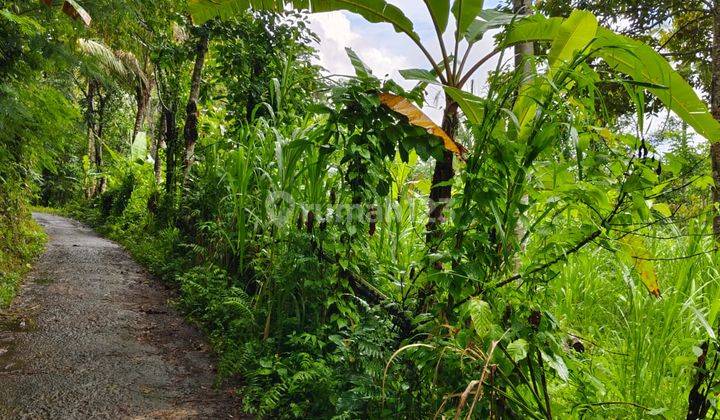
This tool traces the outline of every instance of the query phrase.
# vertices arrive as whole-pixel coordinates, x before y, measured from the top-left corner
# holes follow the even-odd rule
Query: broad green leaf
[[[375,23],[390,23],[398,33],[404,33],[413,39],[419,42],[420,38],[414,30],[412,22],[399,8],[382,0],[248,0],[188,0],[188,7],[195,23],[200,24],[215,17],[226,18],[240,14],[248,10],[259,10],[282,11],[286,5],[301,10],[307,10],[313,13],[329,12],[342,10],[358,14],[370,22]]]
[[[366,78],[370,77],[372,73],[371,71],[355,52],[355,51],[348,47],[345,48],[345,49],[348,56],[355,71],[357,76],[361,78]]]
[[[480,98],[468,92],[449,86],[444,86],[445,92],[458,104],[469,121],[473,124],[478,124],[482,121],[483,111],[483,99]]]
[[[508,47],[520,43],[536,41],[551,41],[555,39],[558,33],[560,27],[564,19],[556,17],[554,18],[547,18],[541,15],[536,14],[515,21],[508,28],[501,44],[502,47]]]
[[[284,0],[188,0],[188,7],[193,20],[198,25],[216,17],[224,19],[245,13],[248,9],[260,10],[279,11],[283,11],[286,1]]]
[[[693,89],[670,65],[662,56],[643,43],[615,33],[608,29],[599,27],[596,33],[596,38],[591,47],[594,51],[593,55],[604,60],[616,70],[629,76],[637,83],[658,86],[662,86],[655,88],[648,87],[647,90],[663,102],[666,107],[674,112],[701,135],[712,142],[720,141],[720,123],[713,118],[706,106]],[[547,18],[541,15],[533,15],[515,22],[509,26],[501,46],[508,47],[518,43],[533,41],[554,41],[558,36],[564,20],[560,18]]]
[[[468,310],[475,332],[482,338],[487,337],[492,330],[493,321],[492,312],[489,303],[477,298],[473,298],[468,303]]]
[[[571,13],[570,17],[562,21],[555,34],[548,57],[549,66],[548,77],[552,77],[553,74],[561,64],[569,60],[579,51],[587,47],[595,36],[597,28],[597,19],[589,12],[576,10]],[[514,112],[520,123],[520,137],[526,135],[529,125],[536,113],[537,107],[537,101],[545,97],[549,91],[549,86],[543,78],[534,78],[521,87],[518,100],[514,108]]]
[[[457,38],[460,39],[465,36],[470,26],[475,20],[483,9],[483,0],[455,0],[452,9],[453,15],[455,16],[457,24]]]
[[[509,13],[500,11],[496,9],[484,9],[479,14],[479,18],[486,21],[491,21],[499,23],[508,24],[515,20],[516,16],[518,16],[513,13]]]
[[[415,80],[432,84],[440,84],[434,71],[422,69],[406,69],[398,71],[405,79],[410,80]]]
[[[671,67],[667,60],[650,47],[640,42],[615,33],[605,28],[598,28],[598,37],[593,46],[600,49],[594,54],[600,57],[616,70],[625,74],[639,82],[662,86],[667,88],[647,88],[647,90],[663,102],[665,106],[674,112],[701,135],[712,142],[720,141],[720,123],[713,118],[706,105],[682,76]]]
[[[507,350],[508,354],[512,357],[513,361],[518,362],[523,360],[527,357],[528,351],[528,342],[522,338],[516,340],[512,342],[507,346]]]
[[[475,42],[481,39],[484,34],[489,30],[510,24],[516,17],[516,15],[499,11],[492,9],[486,9],[481,12],[478,19],[471,23],[465,35],[468,42]]]
[[[663,414],[668,411],[668,409],[664,407],[659,407],[661,408],[656,408],[648,410],[646,413],[649,416],[659,416],[664,417]]]
[[[598,25],[597,20],[593,14],[586,11],[574,10],[568,18],[561,24],[556,37],[553,41],[548,57],[550,68],[557,67],[559,63],[570,60],[579,51],[585,48],[595,37]]]
[[[668,218],[672,215],[672,211],[667,203],[655,203],[652,207],[653,209],[659,213],[664,217]]]
[[[447,27],[449,18],[450,10],[450,0],[423,0],[426,5],[435,25],[440,33],[444,33]]]
[[[558,375],[563,381],[569,381],[569,371],[564,361],[561,356],[557,354],[553,355],[549,355],[542,351],[542,357],[545,361]]]
[[[300,0],[292,2],[295,8],[306,9],[313,13],[327,12],[343,10],[358,14],[370,22],[375,23],[391,23],[397,32],[406,34],[411,38],[419,42],[419,36],[414,30],[412,21],[397,7],[383,0]]]
[[[709,175],[705,175],[698,178],[692,183],[693,186],[697,188],[706,188],[711,187],[714,185],[714,181],[713,177]]]
[[[519,127],[518,131],[520,136],[527,134],[532,121],[536,114],[538,104],[548,93],[550,88],[548,82],[543,78],[533,78],[527,83],[521,86],[519,91],[518,98],[513,108],[513,112],[516,116]]]

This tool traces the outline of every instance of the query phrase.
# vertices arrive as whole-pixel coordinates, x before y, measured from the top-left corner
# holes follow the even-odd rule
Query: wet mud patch
[[[37,329],[37,321],[26,314],[8,313],[0,313],[0,334],[23,332],[29,332]]]
[[[37,324],[33,319],[14,314],[0,313],[0,375],[20,371],[24,364],[24,360],[21,354],[17,352],[17,344],[16,333],[29,332],[37,329]]]
[[[39,277],[37,278],[33,278],[32,281],[34,284],[43,285],[49,285],[55,282],[53,278],[47,277]]]

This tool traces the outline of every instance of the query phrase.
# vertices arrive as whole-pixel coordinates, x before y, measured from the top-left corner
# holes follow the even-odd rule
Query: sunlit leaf
[[[193,20],[197,24],[202,24],[211,19],[217,17],[225,19],[245,13],[248,9],[275,11],[283,11],[286,1],[284,0],[188,0],[188,7]]]
[[[652,208],[659,213],[664,217],[668,218],[672,215],[672,211],[667,203],[656,203],[654,204],[653,204]]]
[[[664,407],[660,407],[662,408],[657,408],[651,409],[646,412],[646,415],[651,416],[663,416],[664,413],[668,411],[668,409]]]
[[[468,303],[468,311],[474,328],[479,337],[484,338],[492,331],[493,318],[490,306],[487,302],[477,298],[473,298]]]
[[[650,260],[652,256],[645,246],[643,239],[641,237],[633,235],[626,235],[620,242],[619,257],[633,267],[643,283],[651,294],[656,297],[660,297],[661,294],[654,265]]]
[[[561,356],[557,354],[553,355],[550,355],[543,352],[542,355],[543,360],[554,370],[563,381],[569,381],[569,371],[564,361]]]
[[[631,77],[637,81],[664,87],[646,89],[663,102],[665,106],[676,113],[680,118],[691,126],[701,135],[712,142],[720,141],[720,123],[713,118],[705,104],[685,79],[671,67],[667,60],[650,47],[640,42],[617,34],[605,28],[598,28],[598,39],[593,43],[593,48],[599,48],[595,55],[605,60],[611,67]]]
[[[564,19],[558,17],[550,18],[537,14],[515,20],[507,29],[502,40],[501,46],[508,47],[521,43],[537,41],[551,41],[555,38]]]
[[[593,14],[586,11],[574,10],[571,14],[560,26],[557,35],[553,41],[548,57],[549,65],[554,68],[561,62],[570,60],[576,52],[583,50],[594,38],[597,30],[598,25],[597,20]]]
[[[701,325],[705,330],[710,338],[716,339],[716,334],[714,328],[710,324],[705,316],[693,305],[689,303],[688,307],[689,307],[694,314],[696,318]]]
[[[147,137],[146,133],[141,131],[142,132],[138,132],[131,146],[130,151],[130,156],[131,160],[136,161],[134,160],[144,159],[147,153]]]
[[[398,71],[405,79],[410,80],[415,80],[427,83],[434,84],[438,84],[437,75],[433,71],[422,69],[406,69]]]
[[[564,63],[571,59],[574,55],[588,46],[595,36],[597,28],[597,19],[589,12],[576,10],[566,19],[560,23],[552,40],[551,48],[548,57],[549,66],[548,77],[552,77],[555,71]],[[548,92],[550,88],[544,78],[534,78],[521,87],[519,95],[513,110],[518,119],[520,127],[519,131],[521,137],[527,133],[529,126],[536,114],[537,104]]]
[[[508,354],[512,357],[513,361],[518,362],[525,359],[528,353],[528,342],[522,338],[516,340],[512,342],[507,346],[507,350]]]
[[[720,123],[714,119],[703,102],[694,90],[680,74],[672,68],[665,58],[648,46],[640,42],[615,33],[608,29],[600,27],[597,31],[597,36],[591,47],[595,56],[601,58],[616,70],[627,75],[637,82],[662,87],[646,89],[663,102],[666,107],[673,111],[700,134],[712,142],[720,141]],[[502,45],[508,47],[518,43],[534,41],[552,41],[557,37],[564,20],[560,18],[547,18],[541,15],[533,15],[513,23],[508,29]]]

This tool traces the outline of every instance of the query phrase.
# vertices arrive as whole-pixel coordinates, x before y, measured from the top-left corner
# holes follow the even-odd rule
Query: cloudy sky
[[[374,75],[380,78],[390,77],[405,87],[411,87],[416,83],[404,80],[397,71],[412,68],[430,69],[430,65],[417,46],[404,35],[396,33],[391,25],[370,23],[357,15],[345,12],[334,12],[313,15],[310,17],[313,30],[317,33],[321,40],[318,50],[319,63],[332,74],[345,75],[353,75],[354,71],[345,51],[346,46],[352,48],[372,70]],[[441,56],[438,41],[428,12],[419,0],[390,0],[389,2],[400,6],[407,16],[414,22],[415,30],[435,58]],[[429,89],[428,94],[428,105],[424,111],[440,124],[442,100],[437,89]],[[474,48],[474,54],[470,56],[478,59],[492,49],[492,33],[488,33]],[[482,86],[489,69],[493,69],[498,61],[490,60],[476,73],[475,86]],[[445,35],[446,43],[451,46],[453,35],[449,29]],[[485,2],[485,9],[497,6],[497,0]],[[454,24],[451,20],[447,28],[454,28]]]

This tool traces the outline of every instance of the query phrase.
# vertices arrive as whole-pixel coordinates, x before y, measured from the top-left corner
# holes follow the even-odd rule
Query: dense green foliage
[[[504,47],[536,41],[538,55],[523,57],[517,68],[501,60],[479,97],[466,92],[449,54],[431,62],[432,70],[408,69],[402,75],[419,83],[411,91],[372,75],[354,52],[348,51],[357,76],[330,80],[313,63],[313,35],[302,12],[248,11],[246,1],[189,1],[198,26],[189,19],[185,3],[161,0],[96,2],[86,8],[95,21],[90,28],[30,0],[1,3],[0,26],[3,37],[0,90],[0,268],[22,266],[37,249],[39,235],[29,222],[28,196],[37,204],[62,207],[124,245],[159,278],[178,289],[178,307],[207,333],[220,359],[218,380],[234,385],[243,410],[261,417],[384,418],[468,417],[475,418],[685,417],[690,410],[716,415],[720,276],[711,227],[710,169],[688,126],[716,142],[720,127],[689,85],[653,49],[598,26],[595,15],[575,10],[566,18],[524,17],[439,1],[426,1],[438,32],[460,18],[455,41],[474,45],[490,28],[501,28],[495,42]],[[411,21],[398,9],[377,0],[361,8],[352,2],[311,1],[315,12],[337,8],[358,12],[371,21],[388,21],[424,49]],[[444,85],[447,107],[442,129],[420,114],[429,82]],[[672,108],[681,119],[646,137],[644,120],[648,108]],[[447,202],[427,202],[439,190],[454,192]],[[437,183],[441,163],[450,163],[450,176]],[[0,305],[10,298],[0,278]],[[613,106],[617,89],[622,89],[623,107]]]
[[[44,236],[30,217],[28,198],[33,194],[52,194],[44,186],[43,178],[50,175],[56,183],[67,183],[68,198],[73,197],[72,191],[77,188],[74,182],[65,182],[63,176],[72,176],[73,170],[81,159],[77,145],[82,138],[78,111],[70,97],[72,86],[65,73],[74,61],[63,44],[51,40],[72,40],[70,23],[64,20],[53,25],[44,25],[40,22],[52,19],[50,12],[29,18],[17,10],[37,7],[35,2],[0,2],[0,81],[0,183],[0,307],[6,306],[14,294],[21,275],[26,270],[32,258],[42,250]],[[61,156],[69,158],[63,163]]]

